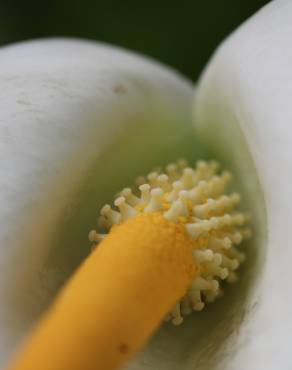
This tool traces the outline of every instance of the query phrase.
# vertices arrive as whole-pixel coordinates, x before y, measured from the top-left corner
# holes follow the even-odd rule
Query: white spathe
[[[199,130],[206,141],[224,157],[228,157],[234,168],[244,168],[248,171],[249,160],[241,156],[247,144],[258,174],[266,203],[268,239],[266,245],[266,259],[260,284],[254,293],[256,304],[252,314],[241,328],[240,344],[233,358],[224,369],[276,370],[292,370],[292,356],[291,352],[292,334],[291,306],[292,302],[291,273],[292,249],[290,237],[292,222],[292,99],[292,2],[288,0],[279,0],[269,4],[245,24],[220,47],[203,74],[199,85],[195,112]],[[252,195],[252,200],[256,203],[260,194],[256,192]],[[243,172],[243,177],[247,177],[247,172]]]
[[[72,40],[44,40],[9,46],[0,50],[0,235],[0,367],[4,363],[24,334],[51,299],[57,288],[89,251],[87,236],[89,230],[94,224],[98,209],[98,202],[103,203],[117,190],[131,182],[137,173],[143,173],[159,163],[158,154],[165,158],[181,156],[184,152],[185,139],[192,140],[191,107],[193,86],[173,71],[149,60],[115,48],[89,42]]]

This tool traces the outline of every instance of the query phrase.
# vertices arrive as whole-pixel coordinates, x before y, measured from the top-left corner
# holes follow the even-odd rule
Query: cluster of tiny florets
[[[98,224],[100,229],[109,230],[114,225],[118,224],[143,212],[161,212],[167,220],[184,225],[186,231],[194,242],[193,256],[199,267],[199,274],[193,281],[183,299],[176,304],[166,318],[176,325],[182,323],[184,315],[203,309],[206,303],[214,301],[222,295],[222,280],[232,284],[237,278],[236,271],[244,260],[246,255],[237,248],[243,239],[250,237],[251,232],[249,228],[244,227],[248,218],[245,214],[234,210],[240,201],[240,197],[238,193],[225,194],[232,176],[226,171],[219,173],[219,164],[215,161],[197,161],[195,169],[191,168],[185,160],[180,160],[175,163],[167,165],[164,172],[160,169],[150,173],[147,177],[139,177],[133,190],[129,188],[122,189],[114,203],[114,208],[106,204],[101,210]],[[95,245],[108,235],[92,230],[89,234],[89,240]]]

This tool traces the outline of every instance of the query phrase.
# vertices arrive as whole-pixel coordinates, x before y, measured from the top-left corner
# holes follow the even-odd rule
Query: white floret
[[[244,226],[249,219],[244,213],[233,211],[240,201],[240,195],[236,193],[228,194],[226,190],[233,176],[228,171],[218,174],[219,164],[215,161],[197,161],[195,169],[189,167],[186,160],[182,159],[166,166],[164,174],[161,169],[157,169],[145,177],[139,177],[136,181],[137,188],[133,190],[129,188],[123,189],[114,203],[115,209],[106,204],[101,210],[98,222],[100,228],[108,230],[113,226],[135,216],[141,212],[161,212],[167,220],[184,225],[186,231],[194,243],[193,257],[200,271],[181,301],[177,302],[165,319],[171,320],[174,325],[180,325],[183,321],[183,316],[190,314],[193,310],[198,311],[202,310],[206,303],[212,302],[223,295],[222,282],[233,283],[238,279],[236,272],[245,259],[245,254],[238,249],[238,245],[244,240],[251,237],[251,230]],[[89,234],[89,240],[96,245],[107,236],[92,229]]]

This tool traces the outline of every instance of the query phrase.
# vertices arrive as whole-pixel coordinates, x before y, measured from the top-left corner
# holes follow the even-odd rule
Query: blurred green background
[[[176,1],[150,0],[146,1],[130,0],[85,0],[81,1],[67,0],[52,1],[28,0],[1,0],[0,7],[0,45],[27,39],[54,36],[67,36],[93,39],[115,44],[146,54],[174,67],[195,81],[201,70],[220,41],[247,18],[268,2],[261,0],[182,0]]]

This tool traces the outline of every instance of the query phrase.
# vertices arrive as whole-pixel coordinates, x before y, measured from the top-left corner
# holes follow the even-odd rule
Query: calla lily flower
[[[292,107],[291,103],[292,85],[292,3],[288,0],[279,0],[269,4],[242,26],[221,45],[205,70],[197,87],[167,67],[120,49],[93,42],[63,39],[38,40],[14,45],[0,49],[1,108],[0,113],[0,221],[0,365],[4,364],[38,316],[49,304],[59,288],[89,251],[87,235],[95,220],[99,206],[110,200],[117,190],[132,183],[135,176],[149,172],[153,166],[163,165],[182,156],[192,160],[211,157],[219,160],[233,170],[246,207],[252,214],[254,237],[247,247],[248,260],[239,283],[227,291],[226,297],[202,312],[192,315],[179,329],[164,324],[145,349],[128,367],[133,370],[162,369],[254,369],[259,370],[292,369],[290,347],[292,323],[290,316],[291,251],[289,229],[289,218],[292,208],[290,181],[292,170]]]

